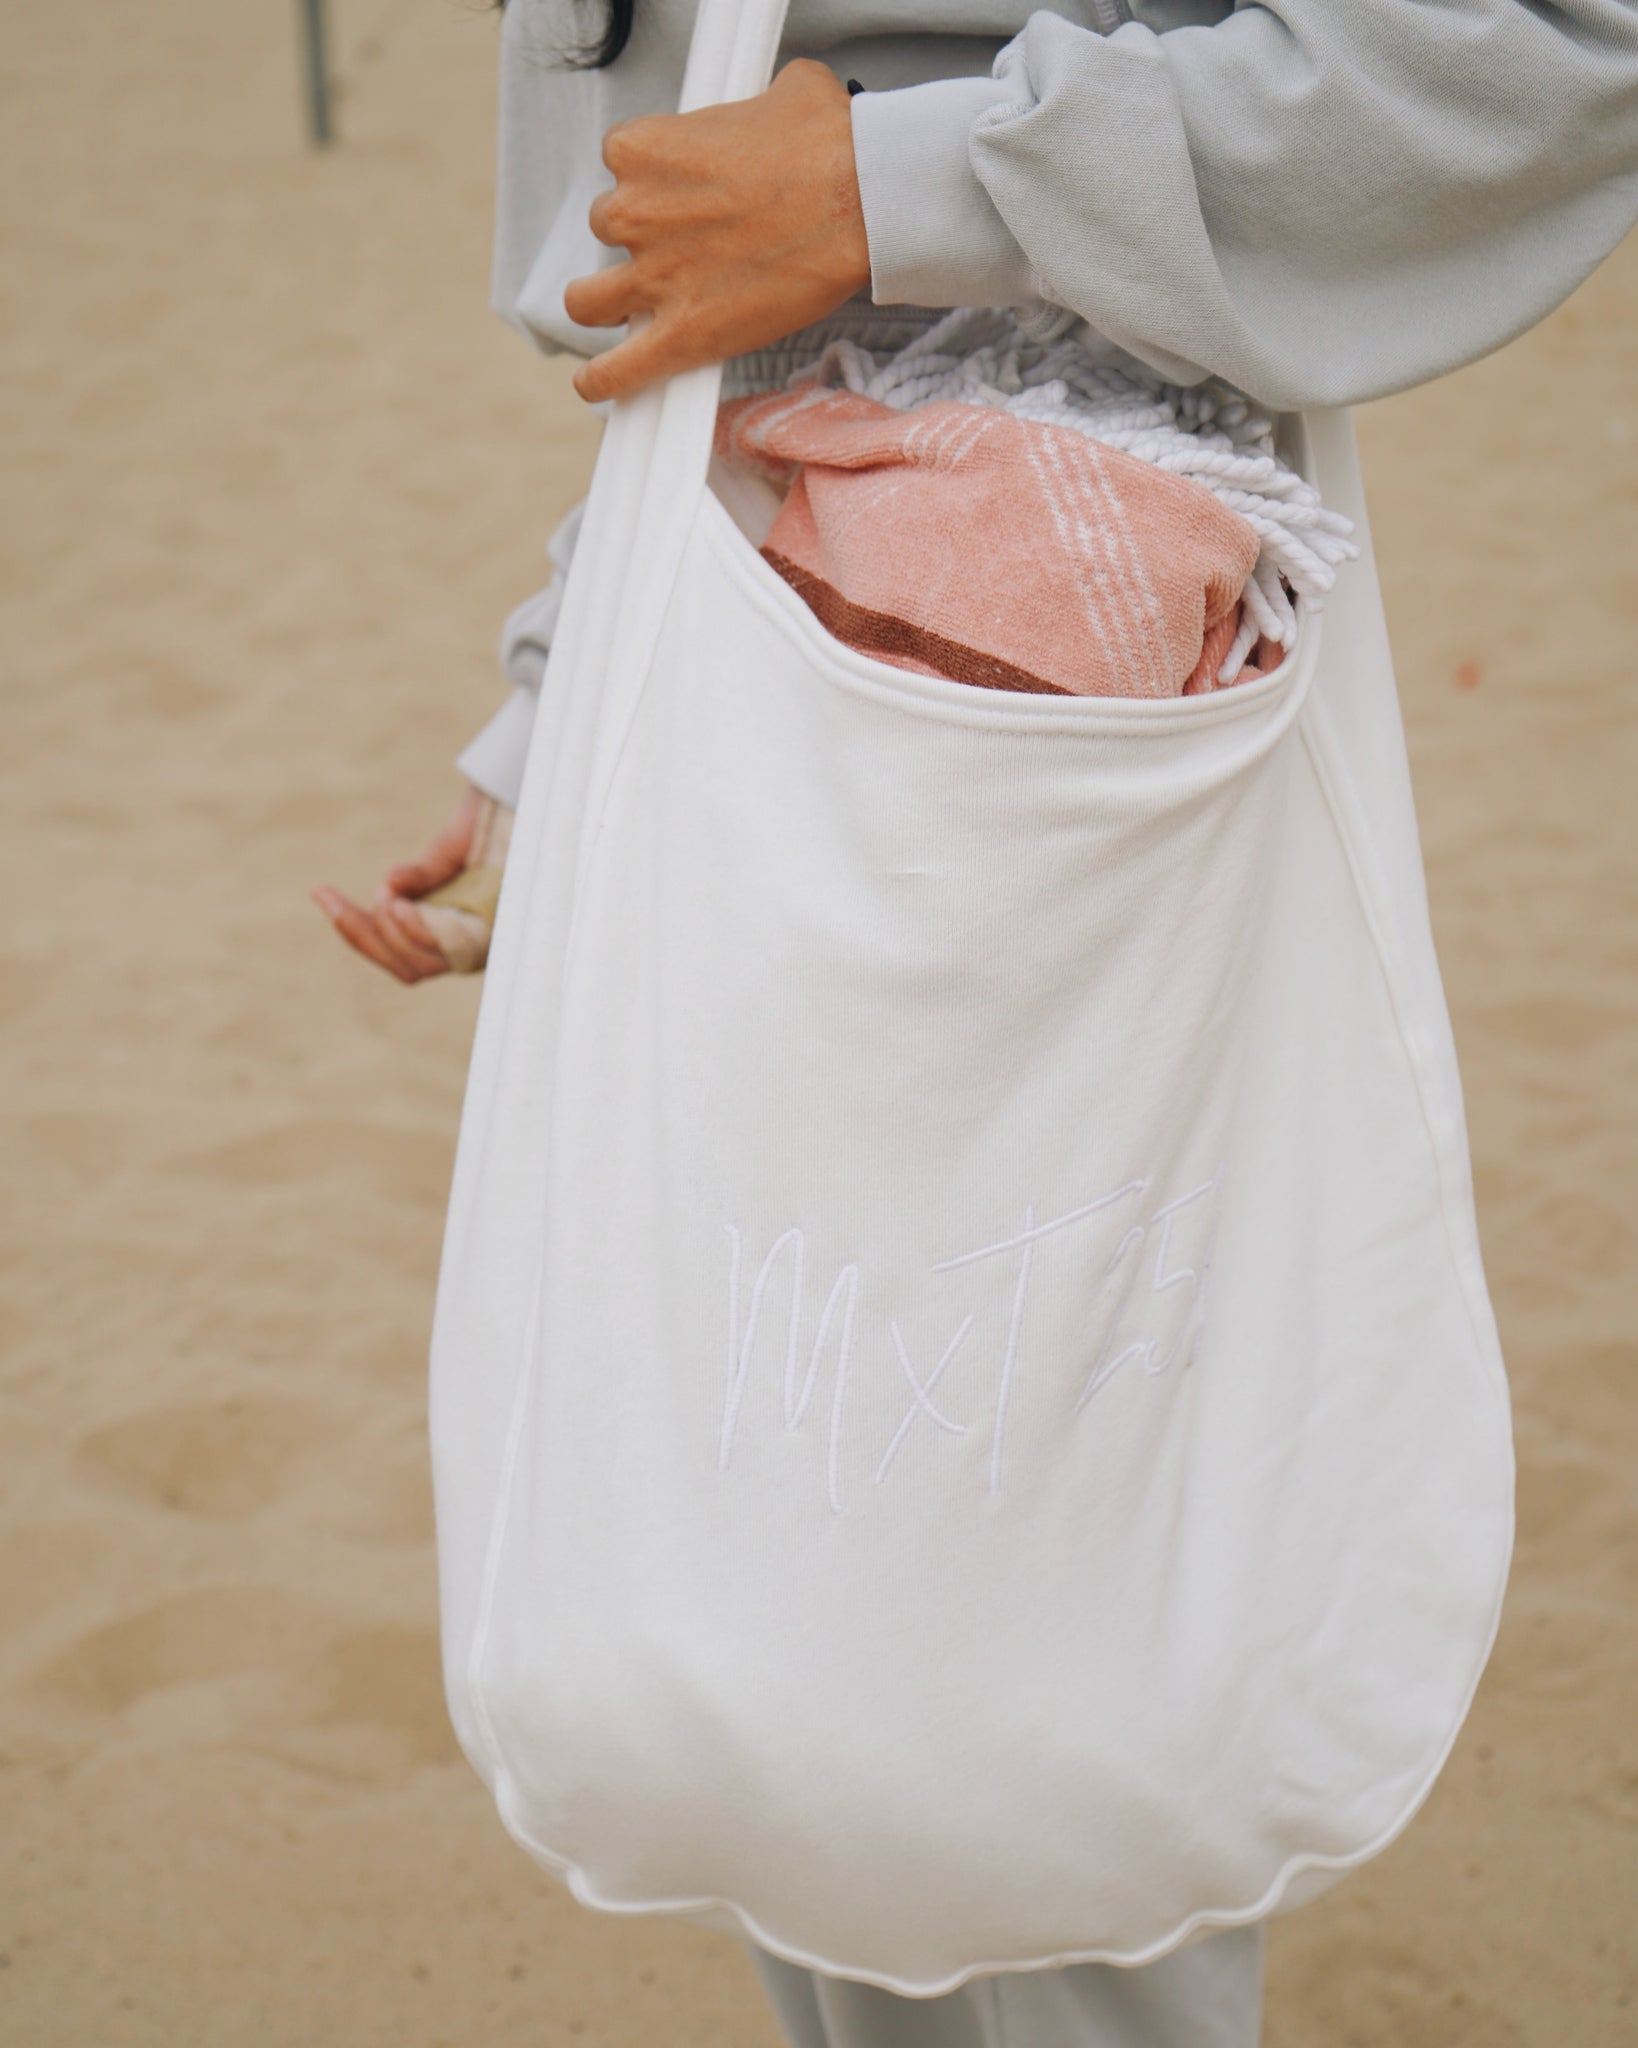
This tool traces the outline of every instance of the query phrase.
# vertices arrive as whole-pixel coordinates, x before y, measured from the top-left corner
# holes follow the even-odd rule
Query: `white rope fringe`
[[[1272,419],[1247,397],[1215,378],[1193,388],[1168,384],[1135,359],[1111,348],[1071,314],[1027,322],[1009,309],[958,308],[896,353],[880,358],[850,339],[832,339],[816,362],[792,375],[790,383],[834,384],[902,411],[939,400],[998,407],[1018,417],[1071,430],[1202,485],[1251,524],[1261,547],[1244,595],[1243,625],[1219,672],[1219,682],[1231,682],[1261,636],[1289,648],[1296,635],[1295,597],[1319,610],[1342,562],[1358,556],[1351,520],[1324,507],[1315,489],[1277,457]]]

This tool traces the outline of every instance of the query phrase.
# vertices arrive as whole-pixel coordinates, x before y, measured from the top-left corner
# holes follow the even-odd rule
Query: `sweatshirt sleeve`
[[[456,765],[467,780],[496,801],[514,809],[517,804],[540,691],[584,510],[582,501],[553,533],[547,547],[554,571],[547,585],[514,609],[502,627],[499,653],[501,669],[513,687],[505,702],[458,756]]]
[[[1107,35],[1041,11],[999,55],[992,80],[953,80],[856,98],[853,129],[877,301],[1006,304],[1030,295],[1073,308],[1102,333],[1178,382],[1217,373],[1274,407],[1355,403],[1437,376],[1494,349],[1544,316],[1598,264],[1638,218],[1638,8],[1624,0],[1243,0],[1220,22],[1157,33],[1135,20]]]

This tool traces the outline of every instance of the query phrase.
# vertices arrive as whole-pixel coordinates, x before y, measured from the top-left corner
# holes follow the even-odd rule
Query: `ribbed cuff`
[[[1014,305],[1038,296],[1029,262],[972,168],[968,140],[977,118],[1013,97],[1009,86],[988,77],[938,81],[884,93],[862,92],[852,99],[854,150],[872,268],[872,298],[879,304],[912,304],[936,307]]]
[[[535,694],[526,688],[515,689],[499,711],[465,748],[455,764],[468,781],[499,803],[516,809],[537,705]]]

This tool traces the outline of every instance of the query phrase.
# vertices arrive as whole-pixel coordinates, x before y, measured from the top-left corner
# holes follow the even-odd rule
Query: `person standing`
[[[796,0],[774,83],[747,101],[674,115],[694,8],[685,0],[619,0],[590,52],[572,0],[511,0],[504,31],[495,298],[500,313],[541,349],[581,356],[575,389],[601,404],[703,363],[810,354],[836,333],[874,340],[960,304],[1064,308],[1171,382],[1218,377],[1275,410],[1352,405],[1442,375],[1505,343],[1558,305],[1638,220],[1638,11],[1619,0],[1469,0],[1439,9],[1403,0],[1339,9],[1315,0],[1104,0],[1033,10],[1016,0]],[[917,1999],[812,1971],[753,1948],[757,1970],[794,2048],[1251,2048],[1260,2030],[1262,1930],[1254,1925],[1213,1934],[1140,1969],[1090,1965],[981,1977],[942,1997]],[[442,971],[436,949],[416,944],[415,901],[464,865],[476,809],[470,796],[423,862],[395,871],[369,909],[325,890],[319,899],[349,942],[405,981]],[[537,600],[510,640],[518,694],[466,758],[473,784],[501,804],[514,801],[554,606]]]

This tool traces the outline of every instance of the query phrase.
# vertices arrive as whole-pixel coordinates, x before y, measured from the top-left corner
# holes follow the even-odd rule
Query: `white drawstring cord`
[[[1277,457],[1272,419],[1244,395],[1216,379],[1194,387],[1171,385],[1124,353],[1114,353],[1070,313],[1037,319],[1005,309],[957,308],[896,353],[881,359],[850,339],[832,340],[816,362],[792,375],[791,384],[832,383],[902,411],[939,400],[998,407],[1021,418],[1069,429],[1204,486],[1254,527],[1261,548],[1245,592],[1242,626],[1218,674],[1221,682],[1231,681],[1261,636],[1288,648],[1296,638],[1295,596],[1319,610],[1342,562],[1358,556],[1351,520],[1324,507],[1315,489]]]

